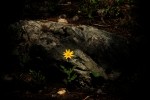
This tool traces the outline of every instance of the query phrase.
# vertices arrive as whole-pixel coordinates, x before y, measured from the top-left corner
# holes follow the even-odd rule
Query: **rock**
[[[82,80],[84,82],[91,83],[91,79],[90,75],[91,73],[97,76],[94,77],[101,77],[107,80],[108,78],[106,71],[109,68],[114,66],[120,59],[121,62],[122,57],[126,58],[127,55],[128,57],[128,50],[127,43],[128,45],[128,40],[123,37],[117,35],[112,33],[101,30],[91,26],[81,25],[63,24],[58,22],[54,22],[45,20],[36,20],[38,21],[32,20],[24,20],[11,25],[12,29],[15,30],[19,30],[15,33],[17,37],[16,37],[19,41],[16,48],[18,52],[18,55],[26,56],[33,59],[35,58],[40,60],[41,59],[48,61],[46,66],[52,67],[56,67],[60,69],[61,69],[60,65],[63,64],[66,68],[72,66],[77,66],[74,68],[74,72],[78,74]],[[75,57],[74,57],[68,61],[63,57],[63,52],[67,49],[71,49],[74,53]],[[28,61],[26,57],[26,62]],[[68,67],[68,63],[70,64]]]
[[[74,21],[78,21],[79,20],[79,16],[78,15],[74,15],[76,16],[73,16],[72,20]]]
[[[66,19],[60,18],[59,17],[58,22],[61,23],[68,24],[68,21]]]

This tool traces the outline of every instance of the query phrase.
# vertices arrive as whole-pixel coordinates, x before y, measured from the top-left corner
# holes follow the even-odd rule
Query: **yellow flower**
[[[70,59],[74,56],[73,54],[75,53],[72,51],[71,52],[69,48],[67,51],[67,48],[65,52],[63,52],[63,54],[65,59],[71,58]]]

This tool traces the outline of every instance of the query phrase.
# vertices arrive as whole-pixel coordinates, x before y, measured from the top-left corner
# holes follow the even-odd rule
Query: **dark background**
[[[12,61],[11,55],[11,51],[13,47],[11,44],[13,40],[12,38],[12,34],[11,33],[7,31],[8,27],[10,24],[18,21],[21,19],[25,19],[23,15],[24,3],[26,2],[23,0],[2,0],[0,4],[0,21],[1,19],[0,24],[0,61],[0,72],[8,71],[12,69],[9,67]],[[134,53],[135,53],[135,58],[140,65],[141,63],[141,75],[139,83],[135,84],[134,90],[130,92],[132,92],[134,96],[133,97],[137,97],[136,99],[142,98],[142,100],[146,99],[148,91],[150,90],[148,90],[149,70],[148,71],[149,63],[149,55],[148,57],[149,51],[149,36],[148,38],[149,32],[149,16],[149,6],[147,2],[142,0],[141,2],[141,0],[137,2],[138,7],[138,11],[137,12],[139,16],[138,19],[139,22],[141,27],[139,34],[142,34],[142,40],[139,44],[138,47]],[[135,99],[133,98],[132,98],[132,100]],[[136,59],[138,58],[139,60]],[[140,60],[140,64],[139,62]]]

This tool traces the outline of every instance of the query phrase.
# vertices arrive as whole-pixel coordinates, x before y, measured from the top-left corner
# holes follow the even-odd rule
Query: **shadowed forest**
[[[147,9],[144,1],[128,0],[19,0],[21,1],[13,0],[5,0],[0,4],[1,18],[0,31],[1,35],[0,44],[1,44],[0,65],[0,90],[1,100],[13,99],[18,100],[123,100],[146,99],[147,93],[146,94],[148,75],[147,69],[148,65],[148,43],[147,20],[148,16],[146,12]]]

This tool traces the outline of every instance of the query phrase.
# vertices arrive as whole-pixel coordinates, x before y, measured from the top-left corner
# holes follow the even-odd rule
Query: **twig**
[[[103,25],[97,24],[93,24],[93,25],[101,27],[110,27],[112,25]]]
[[[89,98],[91,96],[87,96],[82,100],[85,100]]]

